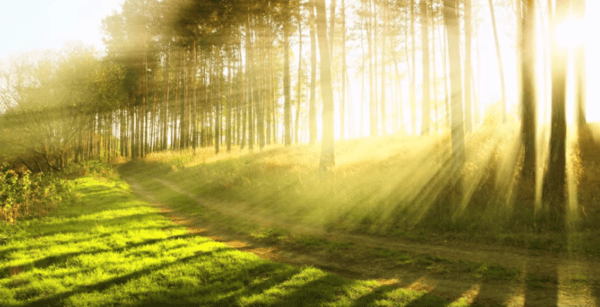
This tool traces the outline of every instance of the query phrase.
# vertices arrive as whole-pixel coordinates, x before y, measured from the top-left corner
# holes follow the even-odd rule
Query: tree
[[[0,119],[0,141],[4,156],[14,160],[22,161],[32,172],[61,170],[73,159],[109,158],[115,155],[116,147],[108,145],[113,143],[111,119],[115,110],[124,97],[123,86],[123,70],[118,65],[97,59],[96,50],[82,45],[68,45],[60,52],[49,52],[42,55],[26,56],[13,62],[6,77],[5,83],[6,87],[0,90],[3,96],[10,101]]]
[[[426,0],[421,0],[420,3],[421,17],[422,51],[423,84],[422,87],[423,92],[422,103],[422,120],[421,135],[428,135],[430,130],[431,109],[430,104],[430,72],[429,41],[429,9],[429,5]]]
[[[284,142],[285,146],[290,146],[292,142],[291,137],[291,109],[290,76],[289,41],[289,27],[288,22],[283,22],[283,35],[284,77],[284,113]],[[286,13],[289,9],[289,0],[285,0],[283,9]],[[289,16],[285,15],[284,19]]]
[[[311,74],[310,89],[309,112],[309,143],[312,144],[316,143],[317,139],[317,135],[316,102],[315,103],[316,95],[316,82],[317,60],[317,37],[316,22],[314,0],[310,0],[309,6],[307,5],[309,13],[310,32],[311,54]]]
[[[455,171],[454,175],[458,177],[458,182],[454,190],[459,192],[461,188],[460,171],[465,161],[464,136],[463,114],[461,61],[460,54],[460,39],[459,8],[459,0],[444,0],[444,19],[448,43],[447,49],[449,61],[451,97],[451,125],[452,155],[453,167]]]
[[[464,101],[465,133],[471,133],[473,123],[472,116],[472,88],[473,88],[471,80],[472,76],[472,58],[471,54],[472,50],[472,11],[471,0],[464,0],[464,16],[465,38],[465,49],[464,80],[465,94]]]
[[[496,52],[499,69],[501,90],[501,94],[502,114],[502,123],[506,122],[507,116],[506,92],[505,85],[504,72],[504,68],[501,54],[499,41],[497,27],[493,2],[492,0],[488,0],[490,11],[492,25],[493,29],[494,37],[496,48]]]
[[[577,95],[576,99],[577,107],[577,120],[580,128],[584,127],[587,124],[586,113],[586,59],[585,48],[583,43],[576,47],[574,58],[575,60],[576,91]],[[585,0],[574,0],[573,9],[573,13],[574,17],[584,21],[585,16],[586,4]]]
[[[564,22],[567,18],[570,7],[570,0],[556,0],[551,20],[553,27],[551,38],[552,45],[551,52],[552,89],[551,108],[550,147],[548,168],[545,176],[543,188],[543,201],[548,206],[551,225],[560,229],[564,227],[564,217],[566,210],[565,204],[566,152],[566,118],[565,114],[566,96],[566,81],[568,54],[567,48],[559,43],[556,26]]]
[[[324,0],[312,0],[314,1],[317,18],[317,27],[319,47],[320,58],[321,90],[323,102],[323,125],[321,155],[319,169],[321,174],[326,175],[330,174],[335,163],[334,157],[334,112],[333,93],[331,79],[330,59],[327,35],[327,21]]]
[[[299,124],[300,112],[302,97],[302,37],[302,17],[301,10],[300,6],[297,17],[298,25],[298,35],[299,39],[298,46],[298,73],[297,88],[296,101],[297,99],[296,108],[295,120],[294,129],[294,137],[295,143],[299,143]]]
[[[535,69],[534,65],[536,48],[535,47],[535,0],[520,0],[518,4],[519,12],[518,16],[519,28],[521,29],[519,46],[520,48],[520,64],[521,80],[520,84],[521,114],[521,139],[524,152],[524,157],[522,175],[525,180],[535,180],[536,158],[535,142],[536,130],[536,125],[535,88]]]

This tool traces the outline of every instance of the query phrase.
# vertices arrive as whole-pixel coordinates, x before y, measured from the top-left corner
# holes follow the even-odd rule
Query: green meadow
[[[433,295],[380,284],[373,280],[357,280],[349,279],[308,266],[300,267],[262,259],[253,254],[237,250],[226,245],[192,233],[186,227],[177,225],[161,214],[158,208],[133,196],[128,185],[121,180],[87,176],[73,180],[77,199],[72,205],[61,206],[47,217],[25,220],[15,225],[1,225],[0,233],[0,306],[288,306],[466,306],[463,300],[451,302]]]

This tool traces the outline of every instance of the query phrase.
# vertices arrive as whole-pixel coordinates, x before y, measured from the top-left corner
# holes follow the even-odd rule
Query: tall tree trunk
[[[295,124],[294,131],[294,137],[295,143],[299,143],[299,122],[301,102],[301,96],[302,74],[302,35],[301,14],[298,14],[298,31],[299,35],[298,58],[298,71],[297,92],[296,96],[297,101],[296,108]]]
[[[186,103],[187,98],[186,89],[187,89],[186,82],[186,73],[185,69],[187,64],[185,52],[184,47],[180,52],[180,60],[181,66],[179,67],[180,75],[180,90],[178,94],[180,101],[179,107],[180,109],[179,134],[179,150],[183,150],[185,146],[185,132],[187,128],[186,113]]]
[[[386,133],[386,82],[387,78],[386,73],[387,62],[386,55],[387,48],[386,43],[388,36],[387,25],[389,21],[388,18],[388,12],[389,8],[385,6],[382,7],[383,21],[383,29],[381,35],[381,60],[380,64],[381,68],[381,92],[379,100],[380,121],[381,125],[381,132],[384,136]]]
[[[192,97],[191,102],[192,106],[191,123],[192,136],[191,141],[194,154],[195,154],[197,146],[198,138],[198,125],[197,121],[198,117],[198,87],[197,83],[198,57],[198,46],[196,41],[194,41],[193,46],[193,58],[192,71],[190,75],[191,81],[191,85]]]
[[[274,79],[274,74],[275,68],[273,64],[273,49],[269,49],[268,54],[269,63],[268,78],[267,78],[269,86],[268,87],[268,103],[267,128],[266,132],[267,136],[267,144],[276,143],[276,130],[275,128],[277,119],[275,115],[277,111],[275,105],[276,98],[274,97],[275,93],[274,86],[275,88]]]
[[[316,109],[316,86],[317,56],[317,41],[316,20],[314,11],[315,9],[314,4],[314,0],[311,0],[308,6],[309,14],[310,29],[311,55],[311,79],[310,90],[309,113],[309,143],[312,144],[316,143],[317,139],[317,122]]]
[[[574,58],[575,58],[576,98],[576,102],[577,122],[580,127],[587,125],[586,110],[586,56],[584,43],[576,47]],[[574,17],[585,21],[586,0],[574,0],[573,11]]]
[[[520,84],[521,106],[521,135],[522,145],[524,149],[524,159],[522,171],[522,177],[526,180],[535,180],[536,158],[536,118],[535,93],[535,66],[534,68],[536,50],[535,41],[535,0],[520,0],[519,7],[520,14],[518,15],[519,27],[521,29],[519,46],[521,51],[519,52],[521,80]]]
[[[430,103],[430,69],[429,46],[429,5],[426,0],[421,0],[420,2],[422,45],[422,58],[423,78],[422,91],[423,89],[422,104],[422,118],[421,135],[428,135],[430,131],[431,108]]]
[[[412,45],[411,52],[411,61],[412,75],[410,89],[411,116],[412,126],[412,133],[416,134],[417,129],[416,100],[416,53],[416,46],[415,23],[416,15],[414,12],[414,7],[415,5],[414,0],[409,0],[410,12],[410,17],[409,17],[411,25],[410,27],[411,31],[411,41]]]
[[[445,115],[447,127],[451,127],[451,108],[450,103],[451,97],[450,80],[449,70],[448,46],[448,35],[441,34],[440,38],[442,42],[442,57],[444,80],[445,105],[445,111],[446,109]]]
[[[142,91],[141,89],[142,101],[140,115],[140,122],[141,120],[140,129],[141,129],[140,134],[141,139],[140,148],[140,153],[141,157],[145,157],[147,150],[147,144],[148,146],[147,137],[147,131],[148,133],[147,124],[147,115],[146,108],[148,95],[147,86],[148,72],[147,74],[148,69],[147,46],[144,50],[143,66],[142,83]]]
[[[507,118],[507,111],[506,92],[504,74],[504,68],[502,60],[498,34],[494,8],[493,2],[492,0],[488,0],[489,5],[493,30],[496,49],[496,52],[499,69],[501,90],[502,104],[502,123],[506,122]]]
[[[464,0],[464,12],[465,34],[465,56],[464,83],[465,90],[464,105],[465,131],[468,135],[472,130],[472,84],[471,80],[472,72],[472,57],[471,53],[472,47],[472,11],[471,0]]]
[[[374,9],[372,3],[375,0],[371,0],[367,2],[368,9],[368,13],[367,40],[369,52],[369,94],[370,134],[372,137],[378,134],[377,108],[375,95],[376,89],[375,80],[376,72],[374,68],[375,48],[375,43],[373,40],[374,35],[373,34],[374,28],[375,28],[373,15],[375,14]]]
[[[284,127],[285,131],[284,140],[284,146],[290,146],[292,141],[291,138],[291,103],[290,74],[289,51],[289,25],[284,21],[283,32],[284,72],[283,79],[284,99]],[[289,0],[286,0],[286,4],[284,10],[289,9]]]
[[[452,155],[453,165],[455,172],[453,175],[457,176],[457,182],[453,190],[456,193],[461,193],[462,187],[462,181],[460,173],[465,160],[464,132],[463,117],[462,84],[460,47],[459,0],[444,0],[444,17],[448,41],[448,53],[450,73],[451,93],[451,125]]]
[[[336,4],[336,0],[331,0],[330,7],[330,14],[329,39],[329,52],[332,57],[333,55],[335,31],[335,18]]]
[[[346,93],[347,73],[346,50],[346,28],[345,5],[345,0],[341,0],[341,16],[342,38],[342,70],[341,74],[342,78],[342,89],[340,105],[340,138],[344,140],[345,134],[345,115]]]
[[[217,46],[216,51],[216,61],[215,65],[216,69],[215,76],[216,81],[214,87],[215,94],[214,101],[214,134],[215,154],[218,154],[220,150],[221,136],[221,83],[223,71],[222,64],[221,51]]]
[[[135,160],[138,156],[136,148],[137,147],[136,130],[137,132],[136,125],[135,109],[136,111],[135,102],[136,94],[132,91],[128,94],[130,95],[129,100],[129,108],[128,112],[130,133],[129,131],[131,158]]]
[[[568,54],[567,48],[557,42],[557,34],[552,32],[551,64],[552,78],[552,100],[550,142],[549,164],[544,182],[543,191],[543,200],[549,207],[549,212],[552,225],[561,229],[564,227],[565,204],[566,150],[566,118],[565,113],[566,91],[566,81]],[[558,25],[566,20],[569,8],[570,0],[556,0],[556,5],[554,13],[551,19],[554,26]]]
[[[256,109],[256,130],[259,148],[261,151],[265,145],[265,107],[266,87],[260,84],[259,82],[264,81],[263,79],[266,73],[266,69],[267,65],[265,64],[266,58],[265,50],[266,50],[265,46],[268,42],[270,47],[272,44],[265,38],[269,35],[265,32],[267,28],[263,26],[263,35],[260,36],[263,37],[262,44],[263,48],[258,48],[259,55],[254,59],[257,61],[255,67],[259,68],[259,72],[254,78],[254,88],[256,89],[254,93],[254,98]]]
[[[327,35],[327,31],[325,9],[325,0],[315,0],[315,6],[317,17],[317,28],[320,54],[321,90],[323,101],[323,122],[321,155],[319,169],[321,174],[329,176],[335,163],[334,154],[334,112],[333,91],[331,81],[330,59]]]
[[[404,28],[404,51],[406,65],[407,69],[408,79],[409,99],[411,104],[408,108],[412,108],[412,99],[414,99],[413,94],[414,96],[413,87],[413,80],[414,76],[410,63],[409,40],[409,10],[410,9],[406,8],[405,16],[404,21],[405,21]],[[403,114],[400,118],[400,126],[401,124],[400,130],[402,131],[408,127],[404,124],[404,117]],[[412,125],[413,119],[411,119],[411,128],[413,127]],[[405,110],[402,107],[401,110]]]
[[[171,53],[169,46],[167,45],[165,52],[165,65],[163,73],[163,84],[164,82],[163,89],[164,93],[163,104],[161,111],[162,119],[162,143],[161,150],[167,150],[169,125],[169,92],[170,88],[169,85],[169,68],[170,70],[169,64],[169,60]]]
[[[250,17],[249,15],[247,27],[248,32],[246,40],[247,46],[247,64],[249,67],[249,72],[248,77],[249,81],[248,94],[248,113],[247,111],[248,119],[248,146],[250,151],[252,151],[254,146],[254,139],[255,135],[254,130],[254,117],[253,115],[254,105],[256,102],[254,93],[257,89],[255,87],[256,85],[254,80],[256,72],[254,68],[254,49],[250,35]]]
[[[440,122],[439,111],[440,110],[438,100],[438,77],[437,68],[436,61],[437,63],[436,56],[436,29],[438,26],[434,14],[431,14],[432,24],[431,54],[433,55],[433,60],[431,61],[432,65],[432,75],[433,75],[432,79],[433,83],[432,85],[433,89],[434,115],[434,131],[439,131],[440,125],[439,127]]]
[[[394,62],[395,72],[397,83],[396,88],[398,92],[396,100],[397,100],[396,104],[398,109],[394,114],[398,113],[397,114],[394,122],[395,132],[404,132],[402,123],[403,123],[404,114],[403,101],[403,97],[401,89],[402,89],[402,76],[399,69],[398,64],[397,53],[392,51],[392,55]],[[406,45],[406,40],[405,43]]]
[[[232,109],[234,98],[232,90],[233,74],[233,62],[232,64],[233,51],[234,50],[230,49],[228,59],[228,64],[227,68],[228,72],[227,76],[228,78],[227,85],[228,87],[226,111],[226,139],[227,153],[231,153],[232,141]]]

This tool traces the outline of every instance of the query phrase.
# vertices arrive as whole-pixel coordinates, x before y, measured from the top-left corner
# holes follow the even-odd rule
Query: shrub
[[[101,161],[95,160],[91,160],[83,162],[71,164],[65,168],[62,172],[62,177],[69,179],[72,179],[84,176],[90,175],[103,178],[110,179],[115,179],[119,176],[117,174],[111,166]]]
[[[72,187],[70,183],[51,174],[45,173],[40,173],[32,174],[28,171],[18,172],[3,165],[0,168],[0,222],[15,224],[19,218],[35,217],[44,216],[50,211],[56,208],[61,202],[74,200],[74,195]]]

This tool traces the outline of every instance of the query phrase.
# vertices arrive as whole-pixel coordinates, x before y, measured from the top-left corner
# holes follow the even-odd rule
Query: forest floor
[[[168,205],[158,203],[150,191],[145,190],[131,178],[126,178],[134,191],[159,207],[175,223],[187,226],[191,231],[224,243],[231,247],[254,253],[262,258],[300,266],[309,265],[346,277],[357,279],[375,279],[381,284],[427,292],[444,297],[452,301],[464,298],[466,302],[486,306],[600,306],[600,262],[596,257],[568,256],[519,248],[446,240],[424,244],[395,238],[327,232],[291,225],[284,225],[267,217],[244,212],[189,195],[193,199],[206,208],[218,211],[227,216],[247,220],[257,224],[291,230],[294,234],[309,235],[314,242],[315,238],[324,239],[315,244],[298,244],[298,240],[261,240],[252,235],[229,230],[218,223],[200,222],[170,209]],[[482,276],[470,270],[462,270],[456,266],[464,261],[490,267],[499,266],[518,269],[516,278],[504,276],[505,269],[497,276]],[[395,257],[394,252],[410,253],[412,259],[407,264]],[[185,193],[174,183],[156,179],[170,188],[175,193]],[[340,250],[331,246],[344,246]]]
[[[353,279],[375,279],[382,285],[388,285],[390,289],[398,287],[427,292],[444,297],[451,301],[462,299],[475,305],[494,306],[600,306],[600,259],[595,255],[578,252],[557,252],[545,250],[468,241],[441,236],[437,240],[434,233],[425,243],[397,236],[368,235],[315,227],[300,223],[291,223],[274,216],[251,210],[243,210],[237,203],[203,197],[159,173],[149,179],[148,174],[137,176],[130,171],[122,171],[124,177],[139,196],[156,205],[175,223],[187,226],[191,231],[225,243],[231,247],[254,253],[262,258],[300,266],[309,265]],[[582,150],[584,169],[600,163],[600,146],[588,146]],[[567,244],[581,244],[581,237],[567,235]],[[203,210],[202,214],[189,213],[190,201]],[[244,221],[252,226],[230,227],[238,221]],[[185,207],[174,206],[173,202],[188,203]],[[593,129],[592,137],[597,140],[600,135]]]

